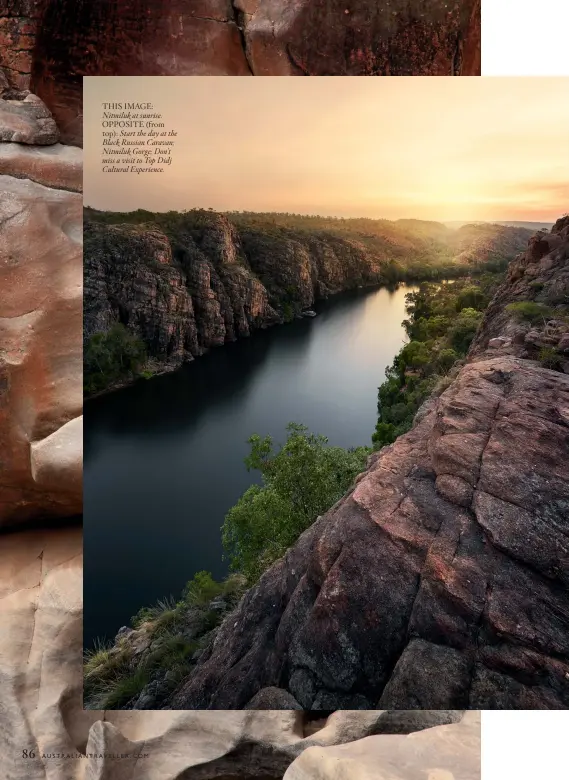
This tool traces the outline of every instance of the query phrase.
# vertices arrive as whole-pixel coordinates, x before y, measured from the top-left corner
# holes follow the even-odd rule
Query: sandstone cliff
[[[81,380],[82,264],[82,150],[57,143],[60,134],[43,102],[29,92],[10,89],[0,68],[0,141],[0,247],[0,496],[0,526],[24,522],[32,518],[63,517],[82,513],[82,392]]]
[[[480,0],[447,3],[442,0],[394,0],[387,4],[366,0],[190,0],[60,0],[5,0],[0,9],[0,67],[5,67],[16,87],[33,89],[53,111],[66,143],[81,144],[82,82],[83,75],[182,75],[283,76],[480,75]]]
[[[513,256],[524,245],[530,232],[517,228],[482,225],[452,231],[437,223],[315,219],[278,215],[224,215],[200,210],[181,214],[152,214],[145,212],[120,215],[86,210],[85,233],[85,339],[108,331],[114,323],[121,323],[144,342],[151,365],[161,370],[173,368],[215,346],[249,335],[253,330],[291,319],[320,299],[345,290],[403,279],[455,272],[457,263],[470,271],[502,257]]]
[[[274,685],[290,693],[303,708],[569,708],[569,383],[568,368],[569,217],[564,217],[547,233],[533,237],[526,252],[512,261],[508,277],[492,302],[465,365],[447,390],[424,405],[412,430],[374,455],[350,493],[306,531],[285,557],[272,566],[223,624],[191,675],[173,698],[171,708],[243,708],[262,689]],[[543,366],[552,350],[558,356],[555,370]]]

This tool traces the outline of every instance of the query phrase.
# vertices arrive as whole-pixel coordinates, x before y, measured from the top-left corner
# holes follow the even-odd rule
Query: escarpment
[[[470,76],[480,74],[480,0],[446,3],[442,0],[392,0],[387,4],[371,0],[171,0],[36,0],[5,0],[0,11],[0,33],[3,45],[0,61],[16,87],[31,89],[43,99],[56,118],[66,143],[82,144],[82,76],[109,75],[349,76],[414,75]]]
[[[556,709],[569,707],[569,377],[568,373],[569,217],[564,217],[548,232],[531,239],[527,251],[514,260],[485,317],[466,363],[448,389],[425,404],[412,430],[373,455],[351,491],[308,529],[282,559],[269,568],[226,620],[168,706],[174,709],[240,709],[266,688],[281,688],[304,708]],[[557,355],[556,368],[549,368],[550,349]]]
[[[123,215],[87,209],[84,233],[85,257],[84,333],[86,342],[120,324],[143,343],[151,371],[170,370],[216,346],[250,335],[254,330],[289,321],[321,299],[348,290],[406,279],[467,272],[493,262],[497,249],[511,256],[524,245],[529,231],[518,228],[481,225],[472,227],[472,232],[452,231],[439,224],[361,220],[337,220],[296,218],[292,215],[225,215],[207,211],[161,214],[138,212]],[[463,258],[465,244],[469,249],[468,259]],[[86,377],[90,372],[87,349]]]

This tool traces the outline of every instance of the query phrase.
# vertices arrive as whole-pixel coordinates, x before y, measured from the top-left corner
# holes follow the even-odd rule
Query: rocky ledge
[[[414,429],[374,455],[349,494],[306,531],[283,559],[274,564],[227,618],[192,673],[172,699],[172,709],[240,709],[267,687],[281,688],[305,709],[376,708],[569,708],[569,376],[564,372],[569,292],[569,216],[532,240],[526,252],[511,263],[508,277],[491,304],[465,366],[441,396],[431,398],[418,413]],[[545,342],[560,359],[555,369],[544,367],[544,353],[531,344]]]

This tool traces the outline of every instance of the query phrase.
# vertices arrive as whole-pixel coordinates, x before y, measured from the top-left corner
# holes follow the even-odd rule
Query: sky
[[[151,211],[184,210],[199,207],[220,210],[274,211],[352,217],[452,220],[523,220],[551,222],[569,210],[569,77],[315,77],[311,78],[189,77],[88,77],[84,79],[84,204],[103,210],[126,211],[142,208]],[[149,102],[162,115],[165,128],[177,131],[171,165],[162,173],[102,173],[102,103]]]

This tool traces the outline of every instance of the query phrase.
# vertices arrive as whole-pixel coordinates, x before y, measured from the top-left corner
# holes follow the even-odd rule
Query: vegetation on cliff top
[[[219,214],[212,209],[195,208],[184,211],[152,212],[142,209],[130,212],[105,212],[86,207],[85,220],[111,225],[126,224],[152,224],[158,226],[175,244],[190,236],[200,246],[205,230],[215,227],[220,217],[226,218],[236,229],[247,255],[247,247],[270,249],[271,243],[283,238],[304,241],[308,238],[333,239],[354,242],[371,254],[382,266],[380,282],[389,282],[447,278],[485,270],[493,271],[504,270],[509,260],[524,247],[531,232],[525,228],[488,223],[466,224],[457,229],[452,229],[439,222],[409,219],[393,220],[382,219],[330,217],[289,213],[233,211]]]
[[[86,396],[122,385],[141,375],[141,368],[179,365],[185,354],[197,356],[211,347],[210,333],[219,341],[219,332],[232,339],[235,328],[226,331],[227,324],[248,310],[244,301],[233,301],[241,285],[245,290],[255,283],[264,285],[269,305],[269,324],[260,314],[256,320],[250,315],[249,329],[292,319],[317,298],[348,289],[379,284],[451,278],[505,268],[507,262],[526,242],[528,230],[489,224],[466,225],[455,231],[440,223],[417,220],[348,219],[292,214],[235,212],[221,214],[203,208],[179,212],[152,213],[141,209],[130,213],[102,212],[85,208],[85,250],[87,283],[92,268],[116,269],[128,265],[104,303],[100,279],[94,279],[91,296],[86,295],[84,385]],[[160,325],[161,314],[140,312],[141,303],[133,292],[139,269],[152,275],[166,302],[170,275],[185,289],[191,314],[196,320],[194,329],[178,323],[175,337]],[[169,263],[158,262],[150,249],[146,253],[138,248],[129,255],[134,225],[136,235],[159,228],[170,242]],[[103,321],[115,320],[115,324],[99,333],[97,311],[99,305],[105,307]],[[171,361],[167,351],[171,342],[185,345]],[[219,300],[220,314],[202,304],[210,298]],[[125,226],[125,231],[105,231],[104,226]],[[211,289],[196,288],[204,279]]]
[[[412,427],[413,420],[422,403],[437,389],[441,392],[449,382],[446,378],[454,367],[464,358],[475,335],[484,311],[501,280],[501,274],[487,274],[478,278],[467,277],[450,284],[422,283],[418,291],[406,294],[408,318],[403,322],[409,341],[400,351],[386,371],[386,379],[378,389],[378,421],[372,438],[375,450],[393,441]]]

